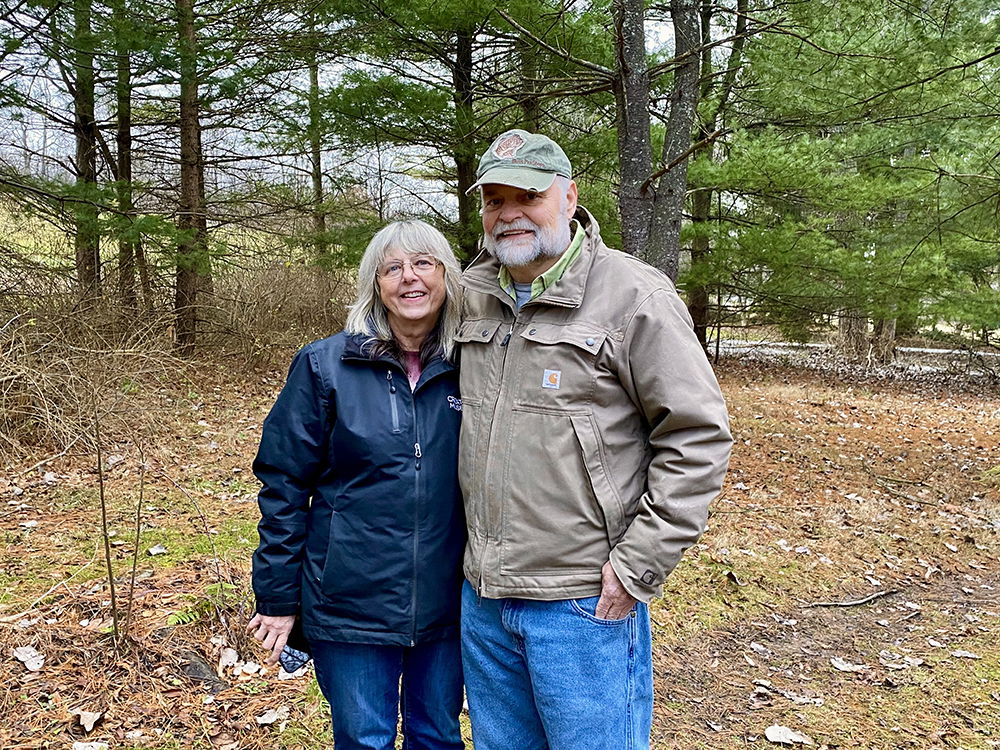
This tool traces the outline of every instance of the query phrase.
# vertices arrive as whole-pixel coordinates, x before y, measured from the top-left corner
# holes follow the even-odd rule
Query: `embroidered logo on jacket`
[[[457,411],[462,412],[462,399],[452,396],[448,396],[447,399],[449,407]]]
[[[553,370],[545,369],[543,375],[542,388],[553,389],[559,389],[561,381],[561,370]]]

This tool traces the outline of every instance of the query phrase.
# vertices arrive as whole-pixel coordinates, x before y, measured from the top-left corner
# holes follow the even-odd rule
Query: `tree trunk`
[[[100,294],[101,279],[99,218],[97,204],[97,130],[95,116],[94,40],[91,27],[92,13],[91,0],[74,0],[74,51],[73,55],[75,80],[74,98],[74,133],[76,152],[75,160],[77,195],[81,202],[75,205],[75,264],[80,293],[85,297],[92,297]]]
[[[671,96],[671,103],[660,168],[663,173],[658,182],[648,245],[645,260],[666,273],[672,280],[676,280],[680,262],[680,238],[687,185],[687,166],[692,140],[699,90],[699,57],[695,52],[699,43],[699,0],[671,0],[671,15],[674,25],[675,57],[678,61]]]
[[[705,280],[707,275],[700,272],[711,252],[709,227],[711,203],[714,192],[711,186],[701,186],[693,191],[691,221],[695,230],[691,247],[691,280],[687,287],[688,309],[692,319],[696,336],[707,352],[710,305],[709,286]],[[701,42],[700,99],[705,100],[711,95],[714,79],[711,40],[711,29],[713,10],[713,0],[701,0],[700,20]],[[715,128],[716,118],[721,111],[717,108],[710,119],[698,124],[696,142],[708,139]]]
[[[181,180],[177,226],[180,231],[176,260],[175,323],[176,344],[180,354],[186,356],[192,354],[196,343],[198,315],[198,295],[206,262],[206,226],[198,94],[197,46],[194,20],[193,0],[176,0],[178,23],[178,50],[180,69],[180,101],[179,114],[180,136],[180,164]]]
[[[521,123],[522,127],[530,132],[538,132],[541,127],[541,105],[538,62],[538,54],[532,42],[520,36],[517,42],[517,52],[520,63],[521,90],[519,100],[522,112]]]
[[[323,256],[327,253],[325,199],[323,187],[322,154],[322,118],[320,108],[319,66],[315,47],[316,38],[314,34],[309,41],[306,56],[309,73],[309,92],[308,97],[310,158],[313,208],[312,213],[312,228],[314,236],[314,248],[317,256]],[[315,32],[315,22],[311,26]]]
[[[116,177],[118,209],[125,223],[118,239],[118,289],[123,311],[127,318],[134,316],[138,309],[135,282],[136,258],[133,228],[135,213],[132,186],[132,154],[131,61],[128,40],[128,25],[123,1],[119,0],[114,6],[116,42],[116,118],[117,172]]]
[[[453,151],[456,166],[459,222],[458,239],[459,252],[467,258],[474,258],[477,240],[481,230],[473,196],[466,195],[466,191],[474,184],[477,165],[477,144],[474,135],[473,56],[474,32],[463,30],[456,33],[456,54],[452,70],[454,89],[453,99],[455,106],[455,144]]]
[[[897,322],[895,315],[891,317],[873,318],[873,328],[870,351],[870,358],[873,363],[880,364],[888,364],[894,359],[896,346]],[[896,224],[899,228],[906,226],[909,220],[909,212],[905,198],[901,197],[897,200]],[[916,145],[911,143],[904,146],[903,151],[903,159],[912,159],[916,153]],[[890,309],[890,314],[894,314],[897,308],[894,304]],[[884,314],[885,310],[879,311]]]
[[[649,79],[645,49],[644,18],[644,0],[615,0],[612,9],[615,32],[615,41],[617,65],[613,88],[616,100],[618,152],[621,176],[618,200],[621,223],[623,251],[640,256],[646,255],[653,209],[654,194],[647,184],[652,169],[652,153],[649,110]]]
[[[866,360],[868,356],[867,316],[861,311],[854,309],[845,309],[840,312],[838,323],[838,349],[841,355],[848,360],[857,362]]]
[[[887,364],[893,361],[895,354],[896,318],[879,319],[874,322],[871,345],[871,360],[878,364]]]
[[[692,238],[691,259],[692,271],[696,271],[706,260],[710,252],[710,244],[708,229],[711,201],[713,193],[709,187],[694,191],[692,198],[692,223],[699,229]],[[707,332],[710,324],[709,317],[710,304],[709,299],[709,287],[703,282],[704,276],[695,272],[688,288],[688,309],[693,321],[696,335],[703,348],[707,348]]]
[[[153,306],[153,299],[152,284],[148,265],[141,238],[137,238],[133,246],[135,257],[135,262],[138,273],[143,310],[149,312]]]

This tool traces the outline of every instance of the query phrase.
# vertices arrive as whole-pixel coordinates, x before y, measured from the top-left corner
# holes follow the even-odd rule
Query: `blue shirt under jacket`
[[[300,614],[307,639],[409,646],[457,634],[465,526],[457,474],[458,439],[461,415],[457,370],[443,358],[428,362],[413,390],[401,365],[390,357],[372,359],[362,345],[364,338],[343,333],[307,345],[293,358],[286,384],[265,421],[253,470],[263,486],[258,498],[262,517],[258,527],[260,543],[253,557],[253,585],[258,613],[269,615]]]

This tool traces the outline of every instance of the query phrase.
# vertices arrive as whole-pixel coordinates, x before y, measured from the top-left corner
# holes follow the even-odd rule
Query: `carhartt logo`
[[[545,369],[543,375],[542,388],[553,389],[559,389],[561,380],[561,371],[557,370],[551,370]]]
[[[648,585],[652,585],[654,582],[656,577],[654,572],[648,569],[641,575],[641,580]]]
[[[524,145],[525,139],[518,134],[514,133],[503,138],[496,143],[493,150],[495,157],[502,159],[510,159],[514,157],[519,149]]]
[[[448,396],[447,399],[450,408],[460,412],[462,411],[462,399],[452,396]]]

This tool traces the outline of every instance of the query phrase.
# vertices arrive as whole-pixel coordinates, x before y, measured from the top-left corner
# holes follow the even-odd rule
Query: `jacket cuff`
[[[651,575],[647,575],[648,582],[635,579],[630,573],[627,564],[616,556],[616,550],[612,550],[610,557],[610,563],[621,583],[628,593],[640,602],[648,603],[662,592],[662,580],[659,584],[651,582],[655,580]],[[652,574],[653,570],[646,573]]]
[[[268,616],[287,616],[299,614],[300,607],[298,602],[264,602],[257,599],[255,605],[257,613]]]

